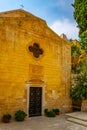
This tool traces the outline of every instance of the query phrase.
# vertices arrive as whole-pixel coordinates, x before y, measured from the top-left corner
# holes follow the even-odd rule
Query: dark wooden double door
[[[30,87],[29,101],[29,115],[30,117],[37,116],[41,116],[42,106],[42,87]]]

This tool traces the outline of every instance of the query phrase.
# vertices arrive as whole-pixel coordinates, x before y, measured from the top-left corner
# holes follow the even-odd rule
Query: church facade
[[[71,102],[69,94],[70,89],[70,85],[71,63],[71,47],[68,41],[67,41],[63,39],[51,30],[47,25],[45,21],[37,17],[26,11],[19,9],[18,10],[14,10],[0,13],[0,115],[4,115],[2,114],[7,113],[13,114],[17,110],[24,110],[27,114],[29,117],[43,115],[44,113],[44,109],[46,108],[50,109],[55,108],[59,108],[61,112],[66,112],[71,111]]]

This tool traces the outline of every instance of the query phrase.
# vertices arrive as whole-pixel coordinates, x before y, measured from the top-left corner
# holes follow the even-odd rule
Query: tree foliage
[[[79,30],[80,28],[79,35],[79,36],[84,32],[87,30],[87,0],[75,0],[74,4],[72,4],[74,8],[74,17],[78,25]]]
[[[87,30],[81,34],[79,41],[80,44],[82,49],[84,49],[87,54]]]
[[[81,61],[81,64],[82,64],[83,61],[87,60],[87,0],[74,0],[74,4],[71,5],[74,7],[74,17],[78,25],[79,31],[79,39],[80,49],[85,53],[80,53],[81,55],[79,57],[79,64]],[[74,47],[74,49],[73,47],[73,45],[71,49],[74,53],[75,52],[78,54],[77,48]],[[73,51],[73,49],[75,50],[76,48],[76,51]],[[82,66],[82,65],[79,65],[81,66]],[[86,65],[87,67],[87,64]]]
[[[73,100],[80,100],[87,99],[87,0],[75,0],[73,5],[74,9],[74,17],[78,25],[79,31],[79,39],[80,37],[79,42],[80,46],[78,49],[78,46],[72,45],[71,48],[72,58],[72,60],[74,55],[74,59],[77,59],[77,62],[72,62],[72,78],[71,83],[72,87],[70,93],[71,91],[70,96],[71,96]]]
[[[71,96],[73,100],[80,100],[87,99],[87,73],[79,73],[81,74],[77,75],[77,78],[76,76],[75,82],[72,87],[70,92],[70,96]]]

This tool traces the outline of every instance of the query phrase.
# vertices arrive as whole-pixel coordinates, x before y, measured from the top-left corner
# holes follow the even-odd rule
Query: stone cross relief
[[[29,51],[33,53],[33,55],[35,58],[39,58],[39,56],[43,54],[43,49],[40,48],[39,45],[40,44],[34,43],[33,46],[29,46]]]

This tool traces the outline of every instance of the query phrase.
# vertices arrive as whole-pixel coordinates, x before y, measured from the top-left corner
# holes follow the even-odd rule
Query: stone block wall
[[[3,114],[8,112],[13,114],[16,110],[21,109],[25,110],[27,113],[27,96],[26,81],[28,81],[34,79],[38,79],[45,82],[45,97],[44,108],[48,108],[59,107],[63,113],[71,110],[71,101],[69,97],[70,81],[71,58],[70,49],[70,44],[66,41],[62,39],[56,34],[47,26],[45,21],[33,16],[30,13],[29,16],[26,12],[19,10],[17,11],[13,11],[11,16],[15,13],[15,17],[10,17],[10,12],[7,12],[7,14],[0,15],[0,68],[0,115],[4,115]],[[43,50],[43,54],[38,58],[34,58],[33,53],[29,51],[28,47],[33,45],[34,43],[38,43],[41,49],[42,48]],[[30,71],[33,66],[37,66],[36,75],[34,74],[35,70]]]
[[[87,112],[87,100],[83,100],[82,102],[81,111],[86,112]]]

